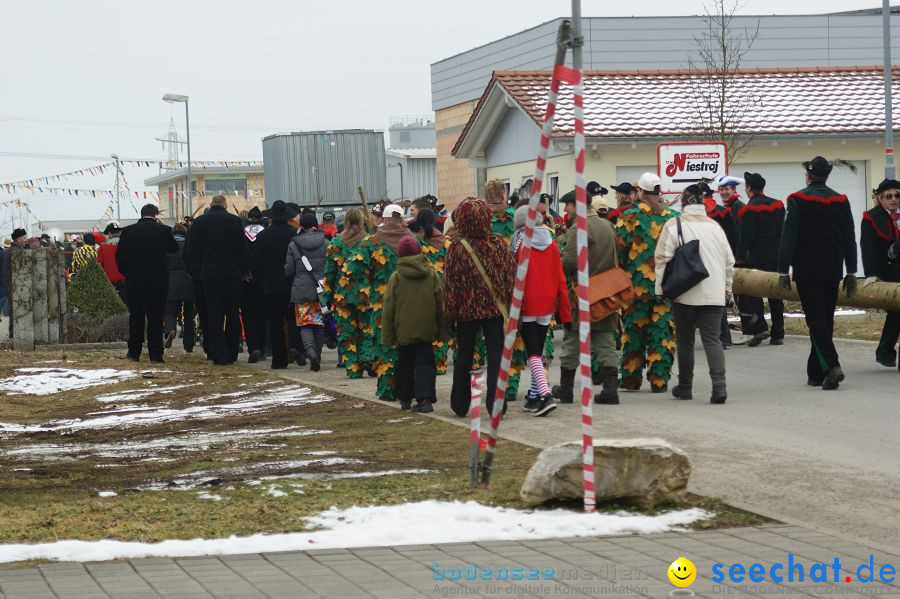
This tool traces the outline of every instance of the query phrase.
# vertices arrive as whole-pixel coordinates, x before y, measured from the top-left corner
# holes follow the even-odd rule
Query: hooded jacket
[[[526,276],[522,309],[522,316],[545,316],[555,314],[558,310],[562,322],[571,322],[571,311],[565,277],[562,266],[559,249],[554,242],[550,230],[544,226],[537,226],[533,232],[528,271]],[[525,243],[522,243],[517,253],[518,258],[521,254]]]
[[[118,247],[119,237],[110,237],[106,242],[99,246],[97,253],[97,261],[103,269],[112,284],[125,282],[125,277],[118,269],[115,258],[116,252]]]
[[[324,278],[324,268],[328,243],[323,232],[316,229],[302,231],[289,243],[284,269],[285,276],[293,279],[291,290],[291,303],[304,303],[318,300],[318,282]],[[307,269],[302,260],[305,255],[312,270]]]
[[[419,344],[431,344],[434,340],[448,340],[443,311],[443,296],[440,279],[423,253],[398,259],[397,270],[391,276],[384,298],[384,306],[382,316],[382,343],[389,346],[405,346]]]
[[[470,321],[503,317],[497,305],[497,300],[507,307],[511,297],[515,273],[515,261],[505,241],[498,235],[491,233],[491,210],[484,201],[472,197],[461,203],[453,213],[453,221],[455,226],[454,239],[448,249],[444,267],[445,282],[444,297],[445,314],[449,321]],[[467,251],[460,241],[464,239],[468,241],[483,267],[493,288],[493,294]]]

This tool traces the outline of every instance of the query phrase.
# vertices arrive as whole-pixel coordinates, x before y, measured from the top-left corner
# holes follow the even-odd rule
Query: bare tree
[[[741,68],[743,60],[759,35],[759,20],[753,28],[736,29],[733,25],[735,14],[739,6],[738,0],[711,0],[703,6],[706,29],[701,36],[694,36],[696,58],[689,59],[690,91],[688,95],[689,115],[686,119],[685,128],[693,139],[708,141],[724,141],[728,146],[729,163],[743,155],[753,140],[752,130],[754,117],[761,100],[749,80],[735,76]]]

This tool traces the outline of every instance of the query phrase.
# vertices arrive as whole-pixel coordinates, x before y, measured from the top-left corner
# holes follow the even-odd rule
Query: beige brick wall
[[[467,160],[453,158],[451,152],[474,109],[477,102],[472,101],[435,111],[435,121],[437,141],[437,194],[439,199],[447,208],[451,210],[467,197],[475,194],[474,184],[475,180],[475,170],[469,167]]]
[[[266,209],[264,182],[264,174],[247,174],[247,186],[249,197],[230,195],[226,196],[228,201],[229,211],[236,214],[243,210],[248,210],[256,205],[261,209]],[[168,184],[157,187],[161,197],[159,203],[160,208],[170,220],[177,221],[186,213],[186,200],[180,197],[172,201],[172,214],[169,213]],[[199,195],[206,190],[205,179],[201,173],[193,176],[196,186],[197,194],[192,198],[193,212],[195,217],[203,214],[212,199],[212,195]],[[175,183],[176,191],[183,192],[185,188],[185,179]]]

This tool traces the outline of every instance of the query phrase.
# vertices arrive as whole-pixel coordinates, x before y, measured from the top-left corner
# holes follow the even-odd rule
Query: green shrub
[[[70,314],[81,315],[102,319],[121,314],[127,313],[127,308],[119,297],[115,289],[109,281],[101,267],[95,262],[90,262],[79,269],[67,291],[67,304]]]
[[[105,317],[94,317],[81,313],[69,315],[67,319],[67,343],[105,343],[126,341],[128,336],[128,314],[124,313]]]

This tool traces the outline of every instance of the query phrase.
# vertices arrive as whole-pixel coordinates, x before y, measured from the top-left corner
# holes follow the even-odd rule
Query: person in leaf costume
[[[369,233],[371,227],[368,217],[361,208],[352,208],[346,213],[343,232],[332,240],[328,248],[325,269],[325,281],[324,286],[328,301],[333,304],[339,346],[348,378],[355,379],[361,378],[366,368],[360,357],[360,353],[364,338],[363,331],[364,327],[363,312],[360,306],[359,288],[365,284],[362,259],[354,259],[359,255],[357,250],[361,242]]]
[[[360,261],[360,279],[365,282],[358,289],[360,307],[362,314],[361,344],[358,358],[371,364],[378,378],[376,393],[377,397],[386,401],[394,401],[393,378],[394,365],[398,357],[398,350],[383,344],[381,339],[383,299],[390,278],[396,268],[398,260],[397,249],[401,240],[410,234],[403,221],[403,209],[395,205],[388,205],[383,211],[383,223],[374,234],[368,235],[359,243],[354,262]]]
[[[441,231],[436,226],[436,214],[429,208],[419,208],[414,220],[410,225],[410,230],[416,237],[420,244],[422,253],[433,267],[443,283],[444,261],[446,257],[448,242]],[[450,345],[448,341],[436,339],[433,343],[433,347],[437,374],[442,375],[447,372],[448,354]]]
[[[484,187],[485,200],[492,212],[491,225],[491,233],[500,236],[509,248],[515,229],[515,209],[508,205],[506,187],[504,182],[499,179],[494,179],[487,182]],[[506,401],[514,401],[517,396],[521,372],[524,368],[527,360],[524,344],[521,335],[517,334],[513,349],[513,354],[508,377],[506,396]],[[480,362],[479,357],[485,355],[483,339],[479,338],[476,344],[476,363]]]
[[[623,314],[622,357],[620,372],[622,388],[637,391],[641,386],[644,367],[648,370],[647,377],[654,393],[666,391],[674,359],[674,326],[670,302],[655,294],[654,254],[658,238],[665,222],[674,216],[659,196],[660,180],[654,173],[644,173],[639,180],[638,202],[623,213],[616,224],[619,247],[619,263],[630,275],[636,298],[632,306]]]

